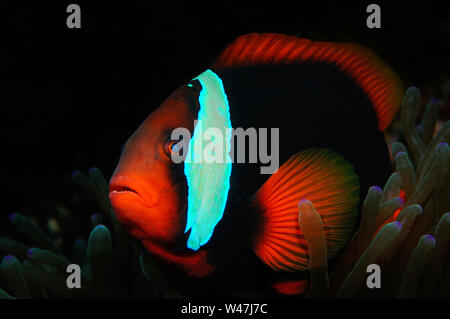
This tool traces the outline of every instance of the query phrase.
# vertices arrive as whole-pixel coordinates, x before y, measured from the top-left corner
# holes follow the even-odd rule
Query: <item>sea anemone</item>
[[[10,214],[10,220],[14,227],[32,243],[31,247],[25,245],[10,238],[0,237],[0,251],[6,254],[0,268],[0,298],[131,298],[177,298],[181,296],[173,289],[169,281],[146,254],[141,252],[142,248],[126,232],[118,222],[111,208],[108,197],[108,185],[102,173],[96,168],[90,168],[88,175],[76,170],[72,175],[72,179],[94,197],[102,209],[102,214],[95,214],[91,216],[92,229],[87,243],[81,238],[74,241],[71,257],[67,257],[50,237],[32,220],[18,213]],[[69,289],[66,282],[69,275],[67,269],[70,264],[80,265],[81,271],[81,288]]]
[[[323,237],[321,221],[311,202],[303,201],[299,206],[299,225],[305,233],[311,255],[310,264],[310,287],[306,297],[369,298],[450,298],[450,292],[450,175],[449,170],[450,150],[447,143],[450,136],[450,124],[448,120],[433,137],[437,114],[436,100],[432,101],[428,104],[422,120],[418,127],[414,124],[420,101],[420,91],[413,87],[406,91],[402,104],[401,121],[402,133],[407,145],[398,142],[392,145],[392,153],[396,170],[390,177],[382,189],[376,185],[370,188],[363,203],[360,227],[355,233],[336,265],[328,275],[325,245],[318,238]],[[369,288],[366,284],[368,265],[378,264],[381,274],[381,286],[377,289]],[[316,237],[307,237],[306,232],[312,233]]]
[[[430,102],[419,125],[415,127],[415,120],[420,101],[420,91],[415,88],[409,88],[402,102],[401,123],[401,136],[405,143],[395,142],[391,147],[395,170],[382,189],[376,185],[369,189],[362,206],[360,226],[329,273],[325,239],[322,228],[322,221],[312,202],[303,199],[299,204],[299,224],[308,243],[310,280],[306,298],[397,298],[450,298],[450,196],[449,149],[450,125],[448,121],[435,133],[438,105],[436,99]],[[91,168],[87,174],[77,171],[72,174],[72,179],[94,197],[102,212],[91,216],[92,229],[87,242],[80,238],[74,242],[71,254],[64,254],[58,244],[32,220],[18,213],[10,214],[10,221],[20,234],[28,238],[31,245],[26,245],[10,238],[0,237],[0,250],[5,255],[0,267],[0,298],[180,298],[195,295],[195,287],[174,279],[174,275],[145,252],[140,244],[132,239],[117,220],[108,199],[108,185],[102,173],[96,168]],[[367,266],[377,264],[381,272],[381,288],[371,289],[366,286]],[[72,263],[81,266],[81,288],[71,289],[67,286],[68,268]]]

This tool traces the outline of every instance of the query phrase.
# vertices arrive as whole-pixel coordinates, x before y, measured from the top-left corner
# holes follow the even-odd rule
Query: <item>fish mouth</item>
[[[110,188],[110,193],[125,193],[129,192],[134,193],[138,195],[140,194],[134,189],[128,186],[124,185],[111,185]]]
[[[138,202],[144,206],[149,208],[154,207],[157,202],[159,198],[156,190],[147,183],[140,179],[135,176],[123,175],[115,175],[111,179],[109,187],[109,196],[110,200],[114,203],[124,203],[132,201]]]

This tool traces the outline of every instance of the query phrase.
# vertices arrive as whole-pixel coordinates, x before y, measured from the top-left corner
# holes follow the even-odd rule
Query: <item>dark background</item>
[[[442,95],[442,84],[449,79],[450,11],[445,1],[376,1],[381,7],[382,28],[378,30],[366,28],[368,1],[344,2],[295,1],[295,5],[274,1],[251,4],[240,4],[224,1],[207,5],[195,5],[193,0],[178,4],[171,1],[150,1],[94,4],[90,1],[73,1],[81,6],[81,29],[67,29],[66,24],[66,7],[71,2],[61,1],[50,4],[39,1],[24,3],[0,1],[0,86],[1,152],[0,235],[9,234],[8,215],[14,211],[34,218],[46,229],[49,217],[54,217],[63,229],[64,238],[88,235],[89,217],[96,210],[83,201],[84,195],[69,177],[75,168],[85,172],[92,166],[99,167],[108,179],[118,161],[121,146],[148,114],[160,104],[177,87],[205,70],[218,53],[237,36],[250,32],[277,32],[300,36],[315,40],[356,42],[374,50],[398,72],[406,87],[414,84],[423,91],[424,99]],[[448,100],[447,110],[440,115],[448,120]]]

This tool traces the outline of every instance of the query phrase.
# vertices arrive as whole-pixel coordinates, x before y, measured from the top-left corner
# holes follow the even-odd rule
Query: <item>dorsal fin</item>
[[[280,65],[299,64],[307,62],[319,62],[333,64],[350,76],[367,95],[373,106],[377,117],[379,130],[383,131],[390,125],[400,105],[404,92],[402,83],[398,77],[374,52],[357,44],[347,43],[322,42],[273,33],[252,33],[238,37],[234,42],[227,46],[220,56],[213,63],[212,68],[216,70],[223,70],[228,68],[265,65]]]

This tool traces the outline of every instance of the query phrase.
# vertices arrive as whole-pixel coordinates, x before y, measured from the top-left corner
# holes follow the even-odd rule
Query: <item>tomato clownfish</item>
[[[298,204],[301,199],[309,199],[322,217],[327,245],[328,258],[332,258],[346,243],[352,233],[361,194],[365,194],[369,186],[382,184],[391,172],[389,155],[383,133],[395,116],[403,95],[403,87],[394,72],[371,51],[358,45],[347,43],[317,42],[286,35],[269,33],[265,34],[249,34],[239,37],[225,49],[208,69],[178,89],[146,119],[128,140],[122,152],[119,163],[110,181],[110,199],[118,220],[152,254],[181,270],[190,277],[211,278],[227,286],[250,284],[257,274],[298,272],[308,269],[308,248],[298,224]],[[173,155],[196,155],[195,140],[200,136],[198,123],[221,130],[225,137],[224,158],[230,155],[233,136],[227,135],[225,129],[278,128],[278,140],[272,147],[281,165],[273,174],[261,174],[261,162],[173,162]],[[192,136],[190,140],[173,140],[172,133],[178,128],[187,129]],[[254,144],[245,146],[245,151],[250,151]]]

